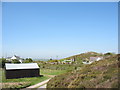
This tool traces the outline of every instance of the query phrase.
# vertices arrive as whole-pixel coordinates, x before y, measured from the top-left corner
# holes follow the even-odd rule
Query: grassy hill
[[[118,71],[120,64],[118,61],[118,55],[113,55],[103,60],[97,61],[89,65],[85,65],[82,67],[78,69],[71,71],[73,72],[68,72],[61,75],[59,75],[50,80],[47,85],[47,88],[118,88],[118,86],[120,86],[118,83]],[[74,57],[79,57],[84,58],[86,57],[83,53],[82,55],[77,55]],[[89,58],[90,55],[87,53]],[[82,56],[83,54],[83,57]]]
[[[94,56],[103,56],[103,54],[102,53],[92,52],[85,52],[87,53],[83,53],[76,55],[71,56],[66,58],[67,59],[76,58],[74,59],[81,58],[81,59],[88,58]]]
[[[104,56],[104,54],[95,52],[85,52],[87,53],[83,53],[76,55],[65,58],[63,59],[75,59],[75,63],[80,64],[82,64],[82,61],[86,59],[88,59],[88,61],[90,57],[100,56]]]

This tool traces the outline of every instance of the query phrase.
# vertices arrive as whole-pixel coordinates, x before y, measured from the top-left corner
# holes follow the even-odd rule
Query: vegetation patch
[[[106,58],[103,60],[98,61],[93,63],[89,65],[85,65],[81,67],[81,69],[74,70],[70,72],[60,75],[57,76],[50,80],[47,85],[47,88],[118,88],[119,84],[118,86],[118,62],[119,64],[118,59],[118,55],[112,55],[107,58]]]
[[[64,70],[57,70],[45,69],[41,69],[40,71],[41,75],[59,75],[68,71]]]
[[[43,81],[47,79],[49,79],[49,77],[48,76],[38,77],[31,77],[25,78],[11,79],[6,79],[5,76],[4,70],[0,71],[2,72],[2,87],[5,88],[24,88],[38,83]]]

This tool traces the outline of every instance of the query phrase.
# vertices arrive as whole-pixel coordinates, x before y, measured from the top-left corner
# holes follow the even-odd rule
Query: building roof
[[[38,64],[36,63],[25,63],[15,64],[7,63],[5,64],[6,70],[17,69],[35,69],[39,68]]]
[[[11,59],[11,57],[6,57],[6,59]]]
[[[10,59],[20,59],[20,57],[15,55]]]

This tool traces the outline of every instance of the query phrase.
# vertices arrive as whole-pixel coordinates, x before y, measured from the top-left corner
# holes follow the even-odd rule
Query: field
[[[57,70],[45,69],[41,69],[41,75],[59,75],[68,71],[65,70]]]
[[[45,69],[41,69],[40,72],[41,75],[43,75],[43,77],[36,77],[26,78],[12,79],[5,79],[5,77],[4,70],[1,70],[0,73],[2,73],[2,87],[5,88],[24,88],[38,83],[48,79],[52,77],[52,76],[59,75],[66,72],[65,70],[55,70]]]
[[[2,87],[5,88],[22,88],[32,85],[36,84],[45,80],[49,78],[48,76],[38,77],[22,78],[16,79],[5,79],[5,77],[4,70],[1,71],[3,71],[2,74]]]

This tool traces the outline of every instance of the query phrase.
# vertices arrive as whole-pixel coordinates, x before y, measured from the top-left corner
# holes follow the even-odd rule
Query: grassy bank
[[[118,83],[118,68],[119,70],[118,63],[118,57],[116,56],[112,56],[108,58],[100,61],[97,61],[89,65],[86,65],[82,67],[78,70],[74,70],[71,72],[66,73],[61,75],[59,75],[50,80],[47,85],[47,88],[118,88],[119,84]]]

